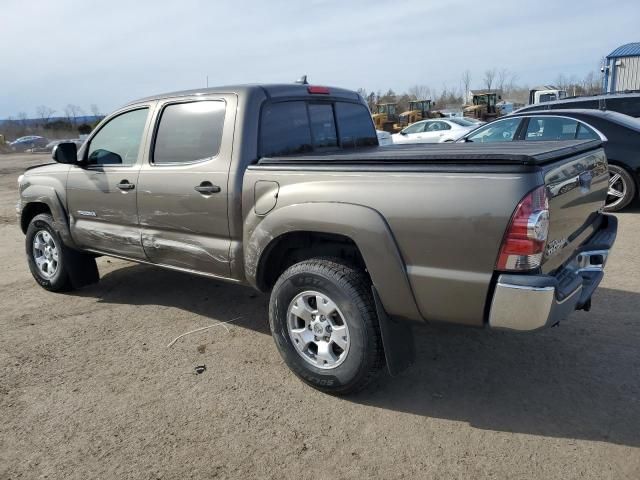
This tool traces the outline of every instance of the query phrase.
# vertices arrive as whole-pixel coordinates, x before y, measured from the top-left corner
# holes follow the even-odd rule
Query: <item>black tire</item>
[[[95,259],[89,255],[76,251],[65,246],[62,240],[54,227],[54,220],[50,214],[39,214],[32,219],[26,232],[25,247],[29,268],[34,278],[38,284],[47,290],[55,292],[62,292],[69,291],[82,286],[97,282],[99,278]],[[53,275],[48,277],[43,274],[36,264],[33,245],[34,239],[37,233],[44,230],[49,233],[58,253],[57,269]]]
[[[609,167],[610,177],[610,181],[615,178],[616,179],[614,183],[609,185],[610,192],[612,188],[623,193],[623,197],[616,197],[608,194],[604,210],[608,212],[616,212],[625,208],[635,199],[637,190],[635,181],[631,174],[624,168],[614,164],[610,164]]]
[[[364,272],[333,259],[315,258],[295,264],[285,271],[276,282],[271,294],[269,312],[270,328],[279,352],[287,365],[304,382],[317,389],[328,393],[346,395],[363,389],[376,375],[385,363],[382,343],[370,281]],[[301,355],[293,344],[288,331],[287,318],[289,305],[297,295],[310,289],[324,294],[334,302],[342,313],[349,332],[349,349],[343,362],[331,369],[321,369],[311,364]]]

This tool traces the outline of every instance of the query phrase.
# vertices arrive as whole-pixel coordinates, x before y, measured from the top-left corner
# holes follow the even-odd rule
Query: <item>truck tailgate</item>
[[[589,152],[583,153],[545,165],[543,173],[549,199],[550,221],[548,238],[542,263],[543,272],[548,273],[560,266],[572,255],[577,247],[593,234],[598,227],[601,220],[599,213],[603,209],[608,187],[608,173],[606,157],[603,149],[599,148]]]

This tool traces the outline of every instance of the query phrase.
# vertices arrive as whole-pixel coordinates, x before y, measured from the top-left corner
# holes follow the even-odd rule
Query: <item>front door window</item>
[[[90,141],[87,153],[87,161],[89,165],[111,165],[130,166],[136,163],[138,158],[142,137],[148,114],[148,108],[141,108],[118,115],[105,124]]]

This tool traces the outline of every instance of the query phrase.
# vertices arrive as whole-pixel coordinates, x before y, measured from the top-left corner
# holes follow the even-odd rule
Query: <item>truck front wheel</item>
[[[39,214],[33,218],[29,224],[26,234],[25,245],[26,253],[30,270],[37,283],[49,291],[58,292],[68,291],[97,281],[99,277],[95,260],[92,256],[73,250],[65,246],[54,227],[54,220],[50,214]]]
[[[276,282],[271,295],[269,315],[271,331],[279,351],[289,368],[302,380],[313,387],[332,394],[350,394],[362,389],[371,381],[384,364],[383,348],[369,279],[364,272],[333,259],[318,258],[297,263],[285,271]]]

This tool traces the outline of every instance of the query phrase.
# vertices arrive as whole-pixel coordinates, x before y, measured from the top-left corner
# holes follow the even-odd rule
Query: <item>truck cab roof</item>
[[[274,98],[283,99],[289,97],[306,97],[322,99],[337,98],[355,101],[360,101],[360,97],[356,92],[338,87],[318,87],[314,85],[302,84],[245,84],[241,85],[233,85],[186,90],[164,93],[138,99],[127,103],[129,105],[170,98],[212,95],[226,93],[232,93],[242,97],[246,97],[256,93],[261,93],[268,98]],[[322,93],[314,93],[313,88],[322,89]]]

